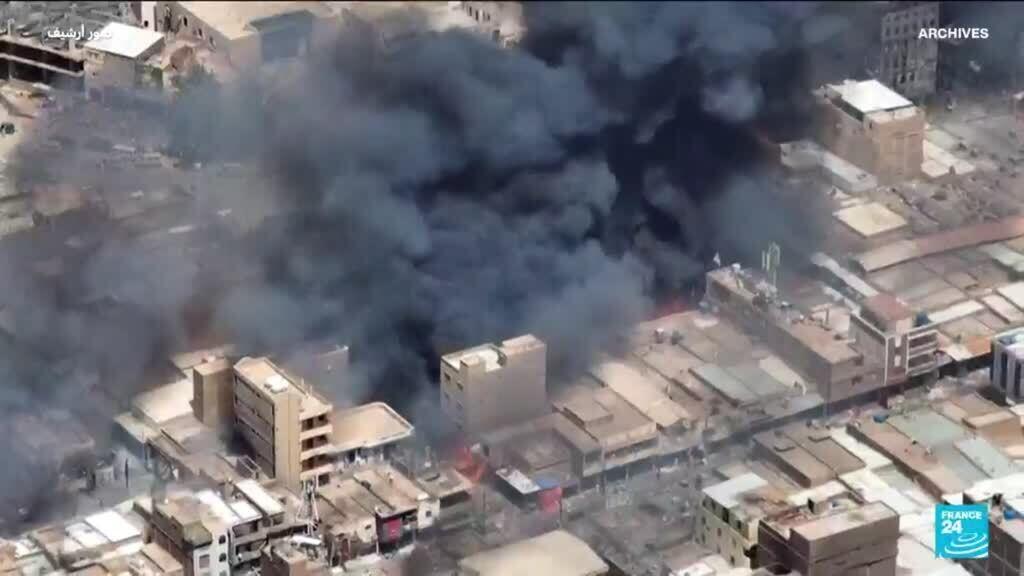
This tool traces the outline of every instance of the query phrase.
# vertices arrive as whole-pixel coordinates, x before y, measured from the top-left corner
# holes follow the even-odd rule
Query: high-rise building
[[[326,483],[333,467],[331,463],[333,428],[331,417],[333,406],[304,384],[294,382],[267,358],[250,358],[246,357],[234,365],[234,418],[236,431],[250,447],[255,461],[268,473],[293,490],[299,490],[305,482]]]
[[[523,422],[549,412],[546,388],[546,345],[531,334],[504,341],[501,345],[487,344],[443,356],[441,363],[441,404],[444,411],[459,430],[470,439],[484,432]]]

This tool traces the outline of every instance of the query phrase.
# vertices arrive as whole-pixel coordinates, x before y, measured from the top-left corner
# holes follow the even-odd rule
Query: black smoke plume
[[[439,353],[531,332],[548,341],[551,384],[586,367],[597,351],[614,350],[620,330],[650,314],[657,301],[693,287],[715,253],[751,260],[771,240],[798,254],[813,243],[813,224],[779,201],[761,160],[764,134],[789,132],[805,123],[808,55],[829,36],[818,29],[818,5],[803,3],[526,3],[527,37],[520,48],[504,48],[469,31],[426,32],[385,48],[360,29],[344,29],[332,44],[314,49],[306,62],[278,65],[225,85],[202,78],[167,107],[144,113],[117,112],[92,104],[71,104],[62,117],[79,119],[68,128],[53,120],[12,166],[18,184],[44,196],[64,184],[89,187],[101,194],[150,186],[149,172],[95,170],[81,122],[117,124],[131,139],[152,141],[191,167],[170,189],[193,200],[145,242],[100,218],[60,235],[57,221],[41,228],[36,239],[16,250],[2,295],[8,308],[20,311],[9,325],[15,339],[42,361],[62,359],[116,382],[108,411],[146,384],[147,369],[169,352],[189,346],[195,323],[231,338],[244,352],[267,353],[310,340],[332,340],[351,345],[357,379],[325,387],[343,401],[387,400],[403,410],[430,414],[415,422],[423,428],[442,420],[433,410],[431,385]],[[62,377],[27,365],[17,348],[5,348],[7,380],[0,410],[21,411],[24,402],[80,409],[81,394]],[[42,290],[26,268],[51,254],[40,248],[51,235],[67,265],[56,289]],[[222,214],[244,214],[257,204],[271,215],[257,226],[223,229]],[[215,175],[223,162],[239,163],[254,173],[243,186],[225,186]],[[195,246],[152,249],[184,224],[195,227]],[[80,292],[114,303],[115,316],[82,306]],[[58,156],[37,153],[46,139],[64,143]]]

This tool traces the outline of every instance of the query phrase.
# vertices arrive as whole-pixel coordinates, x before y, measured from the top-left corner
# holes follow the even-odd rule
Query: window
[[[208,38],[210,46],[215,49],[216,47],[216,43],[214,38],[212,35],[208,37]]]
[[[187,16],[183,16],[182,19],[182,24],[184,28],[188,28],[189,26],[189,24]]]
[[[208,568],[210,565],[210,559],[209,555],[203,555],[199,556],[199,568]]]
[[[1015,363],[1014,393],[1014,397],[1019,398],[1021,394],[1021,387],[1022,371],[1024,371],[1024,366]]]
[[[226,561],[227,559],[226,554],[221,553],[218,558],[218,561],[222,563]]]
[[[852,379],[852,385],[855,386],[859,385],[862,381],[862,377],[858,376]]]
[[[894,356],[893,367],[900,367],[902,364],[902,356],[898,354]]]
[[[226,543],[226,536],[222,535],[221,535],[218,540],[219,544],[223,544],[222,545]]]

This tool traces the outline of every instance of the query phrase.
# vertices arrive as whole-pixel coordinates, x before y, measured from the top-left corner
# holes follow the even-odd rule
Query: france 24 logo
[[[940,558],[957,559],[984,558],[988,557],[989,539],[988,504],[976,504],[972,505],[936,505],[935,532],[935,555]]]

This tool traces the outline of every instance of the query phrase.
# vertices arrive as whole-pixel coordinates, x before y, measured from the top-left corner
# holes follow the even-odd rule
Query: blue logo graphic
[[[936,557],[953,559],[984,558],[988,557],[989,539],[988,504],[977,504],[973,505],[936,505],[935,531]]]

